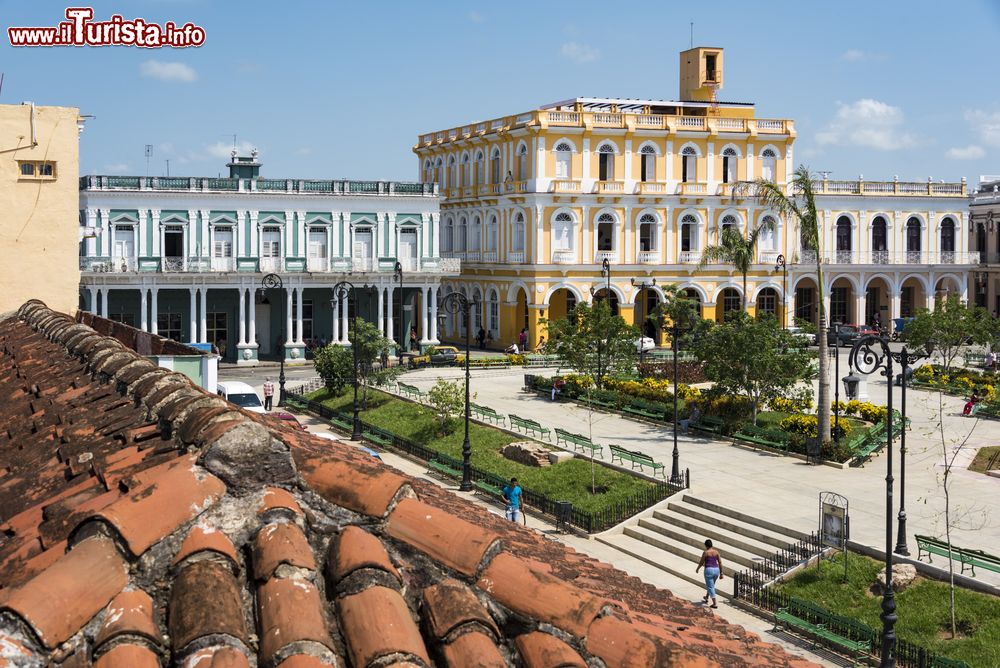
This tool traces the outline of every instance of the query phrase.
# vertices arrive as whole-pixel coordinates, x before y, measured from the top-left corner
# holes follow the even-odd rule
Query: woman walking
[[[696,568],[696,573],[704,566],[704,576],[707,592],[702,601],[707,604],[711,598],[711,608],[717,608],[716,591],[715,587],[716,581],[723,579],[722,570],[722,563],[721,556],[718,551],[713,548],[713,544],[711,540],[705,540],[705,549]]]

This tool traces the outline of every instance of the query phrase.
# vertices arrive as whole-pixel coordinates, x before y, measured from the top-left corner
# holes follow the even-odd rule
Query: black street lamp
[[[611,267],[608,258],[603,258],[601,267],[602,265],[601,273],[602,277],[606,278],[606,288],[609,307],[611,303]]]
[[[280,360],[279,385],[279,394],[278,407],[284,407],[286,398],[285,387],[286,379],[284,369],[284,363],[285,357],[284,350],[279,350]],[[263,277],[261,283],[263,297],[263,291],[269,289],[283,289],[283,283],[281,277],[273,273],[269,273]],[[279,335],[281,340],[285,340],[287,333],[282,326],[282,333]]]
[[[905,480],[906,428],[906,390],[908,378],[912,364],[919,360],[930,356],[933,352],[935,342],[931,340],[926,344],[924,354],[910,352],[904,344],[897,358],[901,366],[901,371],[899,378],[901,389],[901,412],[902,428],[900,438],[900,508],[898,514],[897,542],[894,550],[897,555],[910,556],[906,542]]]
[[[834,441],[839,447],[840,437],[839,412],[839,384],[835,382],[834,385],[835,390],[834,411]],[[835,379],[839,377],[839,358],[840,340],[839,335],[840,323],[835,323],[833,327],[835,335],[835,345],[833,349],[835,360]]]
[[[404,335],[403,310],[403,270],[400,262],[396,261],[394,267],[394,278],[399,282],[399,301],[400,299],[399,316],[400,339],[397,349],[397,364],[402,367],[403,359],[403,344],[405,340]],[[390,314],[391,313],[392,303],[389,303]]]
[[[645,336],[646,311],[645,290],[653,287],[657,283],[654,276],[649,283],[643,281],[638,284],[640,299],[640,340],[639,345],[640,363],[644,363],[645,355],[645,347],[643,344],[643,339]],[[629,280],[633,288],[637,286],[636,282],[634,278]]]
[[[359,376],[359,361],[358,357],[359,345],[356,323],[357,317],[357,303],[354,312],[351,317],[351,329],[354,334],[351,344],[353,356],[353,415],[351,440],[358,441],[362,439],[359,413],[360,409],[358,398]],[[333,297],[331,301],[331,307],[335,309],[337,304],[342,303],[348,306],[351,293],[354,289],[354,285],[347,281],[340,281],[332,287]]]
[[[683,331],[676,322],[672,324],[672,342],[671,342],[673,353],[673,443],[672,464],[670,482],[679,485],[683,485],[683,479],[681,475],[679,466],[678,427],[678,356],[680,345],[680,334]]]
[[[881,607],[882,611],[880,617],[883,623],[880,667],[885,668],[895,668],[896,633],[894,629],[897,619],[895,598],[892,581],[892,568],[893,538],[892,534],[893,478],[892,448],[893,440],[893,401],[892,386],[894,361],[902,366],[904,378],[907,367],[924,355],[914,355],[904,348],[898,353],[891,352],[887,339],[868,334],[855,342],[850,353],[850,366],[861,373],[870,374],[877,370],[886,378],[887,390],[886,425],[887,472],[885,477],[886,485],[885,549],[886,581]],[[901,505],[900,520],[905,522],[905,515]],[[855,390],[857,386],[855,379],[851,379]],[[905,400],[902,414],[905,415]],[[902,543],[905,550],[905,535]],[[905,434],[905,417],[903,425]],[[849,382],[845,377],[845,385]],[[906,531],[901,525],[900,530]]]
[[[468,492],[473,489],[471,474],[471,446],[469,434],[470,414],[470,359],[471,355],[470,342],[470,334],[472,327],[472,315],[473,305],[479,302],[475,298],[469,300],[464,294],[457,292],[451,292],[441,300],[440,307],[442,311],[453,315],[462,314],[466,320],[465,349],[465,402],[464,425],[464,438],[462,446],[462,479],[459,490]],[[440,319],[444,319],[442,314]]]
[[[782,320],[783,328],[787,328],[787,295],[786,291],[787,275],[787,269],[785,256],[783,254],[779,254],[775,261],[774,271],[778,271],[779,267],[782,271]]]

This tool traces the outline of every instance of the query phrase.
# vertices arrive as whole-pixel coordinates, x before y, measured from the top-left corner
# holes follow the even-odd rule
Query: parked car
[[[410,363],[412,368],[416,368],[428,365],[460,365],[465,363],[465,354],[456,347],[452,346],[436,346],[423,354],[412,357]]]
[[[802,328],[795,326],[790,326],[786,331],[795,339],[805,346],[814,345],[816,342],[816,335],[806,332]]]
[[[294,415],[285,411],[279,411],[273,411],[267,414],[268,418],[301,430],[306,430],[306,427],[300,423]]]
[[[828,346],[851,346],[859,337],[859,328],[857,325],[841,324],[838,330],[832,326],[828,329],[827,336],[827,342]]]
[[[260,398],[252,387],[245,383],[237,381],[224,381],[217,384],[217,394],[234,404],[252,412],[262,413],[266,413]]]
[[[647,352],[656,348],[656,344],[655,340],[649,337],[643,337],[635,340],[635,345],[638,353]]]

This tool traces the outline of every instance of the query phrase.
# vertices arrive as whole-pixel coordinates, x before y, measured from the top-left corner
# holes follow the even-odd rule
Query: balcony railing
[[[224,192],[273,192],[320,195],[331,195],[434,196],[438,195],[437,183],[385,181],[317,180],[287,179],[231,178],[114,176],[96,175],[80,176],[80,190],[93,191],[123,190],[161,191]]]
[[[701,251],[681,251],[678,255],[678,262],[681,264],[698,264],[701,260]]]
[[[579,193],[581,190],[581,184],[580,180],[564,179],[556,179],[551,182],[551,191],[555,193]]]
[[[124,273],[135,272],[137,269],[137,258],[133,257],[80,257],[80,270],[85,272],[104,273]]]
[[[781,253],[779,251],[761,250],[757,252],[757,262],[760,264],[767,264],[774,265],[778,257]]]
[[[624,191],[624,182],[620,181],[597,181],[595,184],[595,192],[601,194],[622,194]]]
[[[235,270],[235,258],[231,257],[212,257],[210,263],[213,271],[222,272],[231,272]]]
[[[374,264],[373,258],[353,257],[351,265],[354,271],[368,272],[372,271]]]
[[[403,270],[408,272],[417,270],[419,265],[418,258],[414,257],[401,257],[396,259],[400,264]]]
[[[266,273],[283,271],[283,258],[279,257],[272,257],[260,257],[259,262],[260,270]],[[314,271],[311,268],[310,271]]]
[[[637,262],[640,264],[659,264],[660,252],[654,250],[652,251],[639,251],[637,255]]]
[[[813,182],[814,194],[821,195],[899,196],[967,197],[968,193],[966,181],[942,183],[931,182],[870,181],[860,180],[817,180]]]
[[[900,252],[882,251],[831,251],[822,253],[823,264],[850,265],[969,265],[979,264],[980,252],[920,251],[904,251]],[[799,264],[815,264],[817,254],[813,251],[800,251],[792,262]]]
[[[515,264],[523,264],[525,261],[525,251],[511,251],[507,253],[507,262]]]
[[[485,263],[497,263],[497,251],[483,251],[481,261]]]
[[[707,194],[707,184],[703,182],[682,182],[677,184],[677,194],[682,195],[703,195]]]
[[[169,273],[182,272],[187,272],[187,261],[185,257],[163,257],[161,260],[161,271]]]
[[[330,262],[328,257],[309,257],[306,261],[306,269],[310,272],[327,272],[330,268]],[[264,271],[263,266],[261,271]]]
[[[478,250],[469,250],[465,252],[465,260],[468,262],[479,262],[481,257],[481,252]]]
[[[597,264],[602,264],[605,259],[610,263],[614,264],[618,262],[618,255],[616,251],[612,250],[599,250],[595,252],[595,258],[594,262]]]
[[[552,263],[557,264],[576,264],[576,252],[572,250],[561,249],[552,251]]]
[[[643,195],[654,194],[667,194],[667,184],[664,182],[640,182],[636,184],[636,192]]]

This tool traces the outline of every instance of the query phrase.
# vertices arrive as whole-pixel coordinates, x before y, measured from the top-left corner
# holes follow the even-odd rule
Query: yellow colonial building
[[[84,124],[77,108],[34,105],[27,102],[19,105],[0,105],[0,245],[4,259],[0,273],[0,313],[14,310],[31,298],[43,299],[52,310],[73,313],[77,306],[80,275],[77,260],[81,236],[78,211],[79,191],[79,134]]]
[[[422,180],[437,182],[444,196],[441,208],[441,255],[462,259],[462,275],[443,291],[457,290],[482,302],[473,328],[485,327],[498,347],[509,345],[526,326],[531,347],[546,333],[538,321],[562,317],[575,303],[603,297],[610,286],[610,303],[628,322],[646,323],[645,315],[662,299],[662,286],[675,283],[700,302],[703,317],[721,319],[725,312],[743,307],[742,277],[726,264],[699,265],[704,247],[718,243],[723,229],[730,226],[746,232],[773,218],[775,232],[763,234],[746,288],[752,310],[770,312],[789,322],[792,316],[815,317],[815,252],[801,251],[797,227],[751,199],[733,197],[733,183],[762,177],[787,188],[794,168],[795,123],[787,119],[756,118],[754,104],[718,101],[723,81],[723,49],[700,47],[680,53],[679,100],[578,98],[552,103],[527,112],[421,135],[415,148]],[[966,290],[969,266],[965,184],[866,182],[862,180],[817,182],[824,230],[822,262],[829,263],[827,293],[832,314],[843,322],[862,322],[877,313],[882,321],[922,305],[939,289]],[[448,322],[444,337],[459,337],[462,323]],[[776,264],[783,257],[788,275]]]

